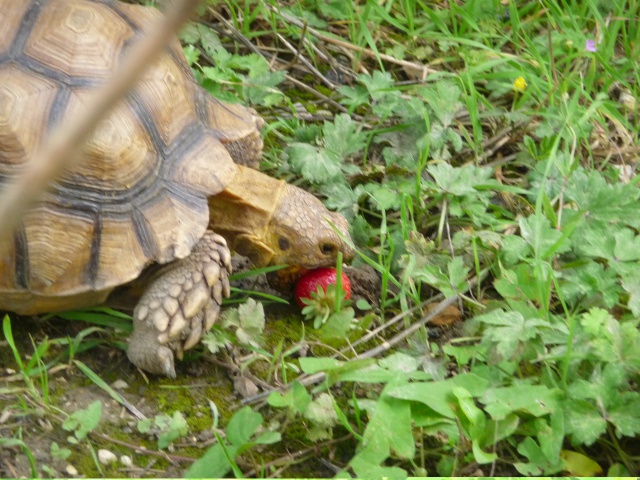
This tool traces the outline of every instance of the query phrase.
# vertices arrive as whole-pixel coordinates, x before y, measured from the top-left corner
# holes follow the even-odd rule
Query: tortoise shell
[[[261,153],[260,120],[251,109],[218,101],[209,96],[195,81],[176,38],[144,76],[133,91],[102,121],[85,148],[82,160],[53,184],[42,200],[28,211],[11,240],[0,244],[0,309],[29,313],[95,304],[104,300],[112,288],[135,279],[147,265],[185,257],[204,233],[209,220],[207,198],[222,191],[235,174],[234,162],[255,165]],[[0,0],[0,188],[26,169],[50,129],[82,109],[91,90],[105,83],[122,61],[132,43],[160,14],[154,9],[106,0]]]

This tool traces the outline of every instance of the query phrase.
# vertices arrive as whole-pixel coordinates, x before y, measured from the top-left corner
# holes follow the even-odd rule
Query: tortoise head
[[[250,168],[238,167],[239,171],[225,190],[209,200],[211,228],[225,237],[231,249],[250,258],[257,267],[285,264],[306,269],[335,265],[340,251],[345,261],[351,260],[354,253],[348,231],[348,223],[342,215],[329,211],[316,197],[301,189],[270,177]]]
[[[353,256],[353,251],[349,244],[348,222],[342,215],[329,211],[316,197],[297,187],[284,183],[279,204],[274,211],[263,239],[264,244],[270,251],[270,258],[266,261],[257,261],[256,264],[285,264],[303,267],[309,269],[318,267],[335,265],[339,252],[342,252],[344,260],[350,260]]]

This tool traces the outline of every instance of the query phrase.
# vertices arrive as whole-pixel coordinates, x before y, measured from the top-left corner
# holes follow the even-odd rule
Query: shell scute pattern
[[[151,262],[165,263],[188,255],[204,233],[209,220],[207,198],[223,190],[236,172],[229,150],[220,142],[246,143],[254,155],[261,153],[260,121],[252,110],[211,100],[195,82],[178,42],[174,40],[128,97],[99,126],[89,142],[83,160],[54,184],[43,200],[25,216],[14,237],[0,246],[0,307],[26,314],[56,303],[50,300],[56,295],[77,296],[87,292],[87,302],[94,303],[105,297],[110,289],[133,279]],[[103,84],[119,66],[133,41],[160,15],[154,9],[112,1],[70,0],[0,0],[0,187],[26,168],[48,132],[57,124],[85,107],[90,88]],[[70,305],[83,303],[73,299]]]

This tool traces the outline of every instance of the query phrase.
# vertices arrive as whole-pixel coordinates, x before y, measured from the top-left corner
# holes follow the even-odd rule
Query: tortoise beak
[[[291,266],[272,272],[267,273],[267,280],[270,287],[285,295],[291,295],[299,278],[303,276],[309,269],[299,266]]]

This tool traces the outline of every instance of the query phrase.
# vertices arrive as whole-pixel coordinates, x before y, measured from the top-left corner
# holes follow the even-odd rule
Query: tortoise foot
[[[231,272],[230,253],[225,240],[220,236],[212,232],[207,232],[188,257],[174,262],[161,269],[150,284],[138,303],[134,311],[134,331],[129,342],[128,357],[138,367],[149,372],[175,377],[174,358],[181,359],[185,350],[192,348],[213,325],[218,317],[223,298],[229,296],[230,291],[228,277]]]

